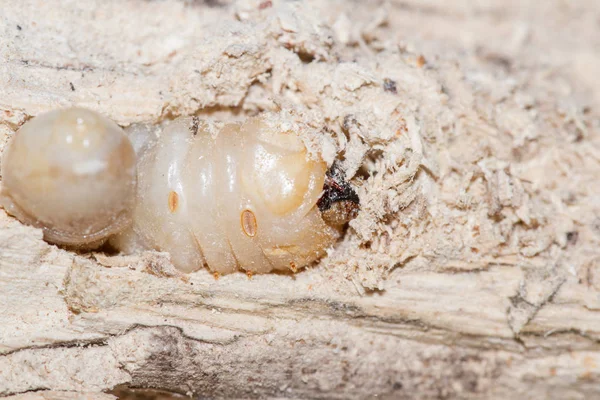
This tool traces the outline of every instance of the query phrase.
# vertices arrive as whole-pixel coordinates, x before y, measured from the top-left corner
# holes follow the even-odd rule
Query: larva
[[[183,272],[195,271],[205,265],[213,271],[224,275],[241,269],[255,274],[277,270],[295,270],[318,259],[340,235],[342,225],[355,216],[358,209],[358,197],[337,169],[328,170],[324,161],[310,158],[302,141],[295,132],[283,130],[264,116],[250,118],[241,124],[225,124],[214,139],[209,133],[205,122],[194,117],[182,117],[164,124],[156,138],[150,125],[137,125],[128,129],[128,134],[110,120],[90,110],[73,108],[49,112],[34,118],[20,128],[4,153],[2,161],[3,178],[0,204],[11,214],[23,222],[42,228],[47,241],[63,245],[91,248],[109,239],[111,245],[124,252],[152,249],[169,252],[174,265]]]

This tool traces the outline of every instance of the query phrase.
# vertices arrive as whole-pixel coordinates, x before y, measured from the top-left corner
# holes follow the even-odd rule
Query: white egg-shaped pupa
[[[252,118],[241,124],[228,124],[223,127],[214,139],[203,122],[195,118],[182,117],[166,125],[157,141],[141,155],[138,164],[138,185],[132,228],[116,237],[111,243],[125,252],[140,246],[169,252],[174,265],[182,271],[191,272],[206,264],[212,271],[224,274],[240,270],[256,273],[263,273],[275,270],[295,270],[320,258],[339,236],[339,228],[326,225],[316,204],[323,190],[326,168],[324,161],[310,158],[302,141],[294,131],[282,131],[280,125],[270,123],[263,117]]]
[[[130,215],[135,198],[136,158],[132,145],[120,127],[107,118],[95,112],[80,108],[70,108],[42,114],[25,123],[16,133],[3,153],[2,162],[2,190],[0,194],[0,205],[23,222],[43,229],[45,239],[50,242],[67,246],[90,247],[98,246],[106,237],[127,227],[131,221]]]

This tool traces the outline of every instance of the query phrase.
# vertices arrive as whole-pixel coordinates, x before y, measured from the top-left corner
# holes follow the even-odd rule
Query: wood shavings
[[[237,397],[346,397],[391,396],[513,398],[529,392],[540,398],[598,398],[600,256],[600,164],[597,2],[530,2],[527,7],[497,0],[472,3],[410,0],[400,2],[288,1],[62,1],[62,7],[33,0],[14,3],[3,17],[0,110],[0,142],[31,117],[49,109],[74,105],[91,107],[124,125],[142,121],[157,123],[183,114],[234,122],[267,111],[285,113],[303,127],[303,142],[330,164],[337,160],[358,190],[363,208],[344,236],[318,265],[294,275],[222,276],[217,280],[205,270],[191,274],[188,282],[168,278],[168,260],[147,271],[138,260],[88,259],[43,243],[40,231],[25,227],[0,212],[0,286],[6,311],[0,317],[0,394],[71,390],[100,392],[118,383],[161,387],[195,395]],[[45,371],[43,365],[65,366],[61,376]]]

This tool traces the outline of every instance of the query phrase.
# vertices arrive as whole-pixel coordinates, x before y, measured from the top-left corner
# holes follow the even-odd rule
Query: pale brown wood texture
[[[380,2],[316,1],[38,1],[0,2],[0,150],[24,121],[46,110],[73,105],[97,109],[124,126],[139,122],[156,123],[175,116],[196,114],[219,123],[265,112],[301,131],[308,147],[329,162],[342,153],[342,165],[358,189],[363,207],[344,237],[322,262],[302,272],[249,277],[241,273],[216,278],[206,270],[184,276],[172,267],[167,254],[154,252],[126,256],[68,251],[43,242],[41,231],[23,225],[0,209],[0,394],[18,399],[113,398],[105,392],[118,385],[155,388],[206,398],[485,398],[592,398],[600,396],[600,98],[599,7],[595,2],[527,1],[446,2],[441,0]]]

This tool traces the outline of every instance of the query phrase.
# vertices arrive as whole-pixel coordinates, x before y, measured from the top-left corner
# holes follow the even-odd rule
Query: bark
[[[185,276],[171,266],[168,254],[152,252],[132,256],[73,252],[44,243],[41,231],[23,225],[0,210],[0,393],[16,399],[113,398],[105,393],[116,386],[155,388],[199,397],[286,398],[578,398],[600,397],[600,250],[600,150],[600,86],[594,74],[600,66],[598,20],[600,10],[593,0],[569,4],[489,0],[475,5],[443,2],[247,1],[32,1],[0,2],[0,149],[24,121],[46,110],[75,104],[99,110],[124,126],[141,121],[155,123],[179,115],[194,115],[226,122],[268,110],[299,125],[308,146],[330,162],[343,153],[342,166],[358,189],[363,209],[336,247],[320,263],[296,274],[230,275],[217,279],[205,269]]]

